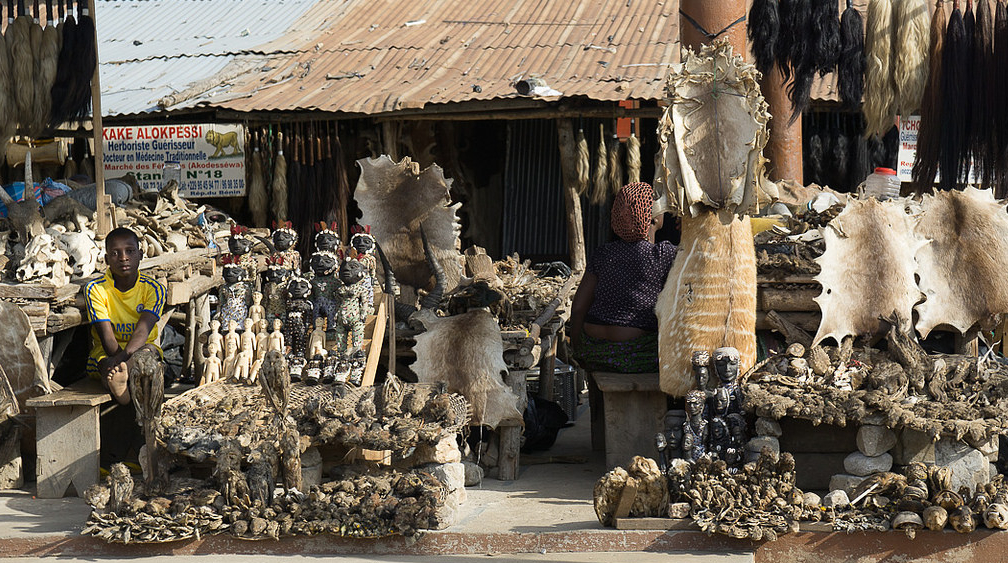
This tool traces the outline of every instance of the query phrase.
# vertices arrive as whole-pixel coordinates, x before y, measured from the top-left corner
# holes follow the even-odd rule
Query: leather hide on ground
[[[676,397],[682,397],[695,386],[691,365],[692,351],[705,350],[711,352],[718,347],[733,346],[740,351],[739,374],[744,373],[754,365],[756,354],[755,325],[756,293],[756,264],[750,219],[732,216],[727,225],[717,213],[705,212],[696,217],[685,216],[682,220],[682,233],[679,251],[656,305],[656,313],[659,323],[659,366],[661,391]]]
[[[429,317],[423,320],[428,329],[415,337],[414,351],[417,359],[410,367],[422,383],[445,382],[449,392],[462,394],[473,407],[472,423],[496,428],[503,419],[521,424],[523,417],[517,407],[518,397],[503,380],[508,370],[503,358],[503,345],[498,323],[488,310],[476,309],[463,314],[440,318]]]
[[[963,191],[947,191],[924,196],[922,215],[916,229],[917,236],[928,242],[917,250],[916,255],[919,288],[925,295],[925,300],[916,307],[918,318],[916,329],[924,339],[937,325],[948,325],[965,334],[973,326],[999,313],[1008,313],[1008,216],[1003,205],[995,201],[991,192],[970,187]]]
[[[826,250],[816,261],[821,267],[821,273],[814,278],[822,285],[822,293],[815,299],[821,310],[821,322],[813,344],[832,337],[838,343],[846,336],[872,333],[880,330],[880,317],[889,318],[895,314],[901,333],[910,331],[912,310],[920,296],[914,277],[917,267],[914,256],[923,243],[914,236],[914,220],[904,212],[904,202],[900,200],[880,202],[872,198],[865,200],[852,200],[845,208],[824,230]]]
[[[435,257],[444,269],[446,277],[445,291],[449,291],[457,285],[461,275],[460,235],[462,226],[456,214],[462,203],[451,204],[449,194],[452,179],[446,179],[441,168],[435,164],[421,171],[418,164],[407,157],[396,163],[385,154],[374,159],[364,158],[357,161],[362,173],[353,196],[364,215],[360,224],[371,225],[371,232],[389,260],[397,280],[417,288],[430,288],[432,284],[432,273],[426,261],[420,235],[421,222],[434,251]]]
[[[18,401],[21,412],[25,411],[25,400],[51,392],[49,374],[41,353],[37,340],[27,316],[17,305],[0,300],[0,318],[5,319],[0,325],[0,362]]]

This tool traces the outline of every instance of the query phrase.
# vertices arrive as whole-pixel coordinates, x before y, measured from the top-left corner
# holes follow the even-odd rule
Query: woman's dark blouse
[[[587,314],[586,321],[595,324],[635,327],[648,331],[657,331],[658,325],[654,310],[657,297],[663,287],[678,248],[670,242],[664,241],[655,244],[644,240],[632,243],[619,240],[601,246],[594,252],[586,270],[593,273],[598,279],[593,302]]]

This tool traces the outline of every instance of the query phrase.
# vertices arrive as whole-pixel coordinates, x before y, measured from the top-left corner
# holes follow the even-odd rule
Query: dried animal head
[[[688,211],[695,216],[704,206],[744,215],[753,204],[759,178],[763,175],[760,154],[769,137],[767,127],[769,112],[758,85],[758,73],[753,65],[744,62],[741,56],[733,53],[730,44],[723,39],[701,47],[700,52],[686,51],[684,59],[667,79],[666,94],[669,105],[659,124],[659,135],[662,147],[661,170],[655,175],[662,176],[674,206],[683,214]]]
[[[987,507],[983,514],[984,523],[987,528],[992,529],[998,529],[1003,530],[1008,529],[1008,505],[1000,503],[990,503]]]
[[[930,530],[937,531],[943,530],[948,520],[948,513],[946,509],[940,506],[935,505],[925,508],[923,515],[923,519],[927,528]]]

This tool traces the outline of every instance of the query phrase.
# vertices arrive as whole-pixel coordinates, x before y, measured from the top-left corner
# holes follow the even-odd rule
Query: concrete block
[[[779,438],[782,434],[782,429],[780,423],[776,420],[764,417],[760,417],[756,420],[755,427],[756,436],[771,436]]]
[[[914,462],[919,462],[932,465],[936,462],[935,455],[935,444],[929,435],[913,429],[905,428],[900,433],[897,441],[891,452],[895,463],[899,465],[908,465]]]
[[[828,487],[829,490],[844,490],[849,496],[867,477],[847,474],[836,474],[831,477]]]
[[[990,479],[989,462],[982,452],[962,442],[950,438],[941,438],[935,446],[936,464],[952,468],[952,490],[957,491],[961,486],[965,486],[971,491],[975,490],[976,484],[985,485]]]
[[[871,457],[878,456],[890,450],[895,446],[897,439],[896,433],[884,426],[874,425],[862,425],[858,430],[856,440],[858,450],[865,455]]]
[[[12,419],[0,426],[0,490],[16,489],[22,487],[24,480],[22,458],[20,453],[21,429]]]
[[[884,453],[878,456],[867,456],[858,451],[850,454],[844,459],[844,467],[846,472],[850,474],[862,476],[867,476],[873,473],[889,471],[892,467],[893,463],[893,456],[888,453]]]

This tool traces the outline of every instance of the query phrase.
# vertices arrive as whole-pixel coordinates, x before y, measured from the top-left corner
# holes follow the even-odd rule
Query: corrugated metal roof
[[[101,65],[102,107],[104,116],[150,112],[162,96],[183,90],[193,84],[212,77],[238,58],[251,53],[274,54],[279,51],[261,51],[261,46],[270,44],[287,34],[292,27],[319,0],[98,0],[95,7]]]
[[[551,2],[544,0],[517,0],[507,3],[496,0],[477,0],[461,3],[451,0],[349,0],[345,2],[319,2],[295,23],[288,35],[265,46],[276,50],[283,42],[293,54],[269,58],[265,71],[248,73],[230,82],[228,100],[204,100],[205,105],[242,111],[271,110],[312,110],[372,114],[445,103],[518,97],[512,82],[523,77],[539,77],[565,97],[583,96],[598,100],[661,99],[668,68],[678,60],[678,1],[587,0],[580,2]]]

